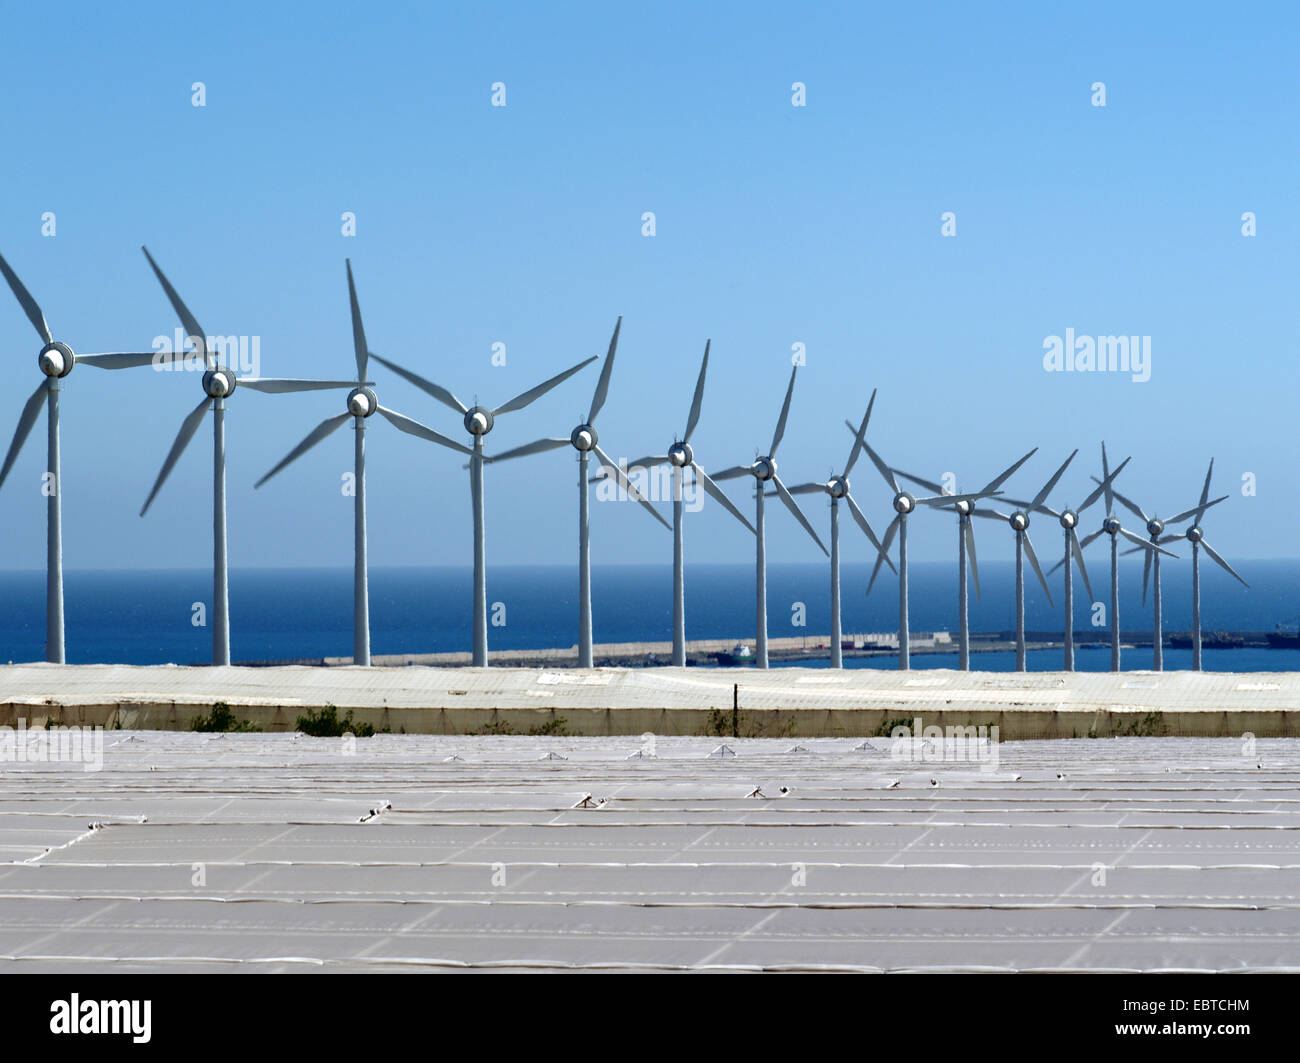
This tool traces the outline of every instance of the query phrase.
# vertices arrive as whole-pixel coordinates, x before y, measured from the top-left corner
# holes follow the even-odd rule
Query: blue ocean
[[[210,658],[210,630],[193,624],[195,603],[211,604],[211,574],[205,571],[68,571],[65,576],[67,658],[73,663],[206,663]],[[352,648],[352,584],[351,569],[244,569],[231,573],[232,658],[238,662],[350,656]],[[461,651],[471,647],[471,574],[468,568],[376,568],[371,571],[372,652],[377,654]],[[576,643],[576,570],[563,566],[532,567],[497,565],[489,569],[488,594],[502,625],[489,629],[491,648],[571,647]],[[1209,564],[1202,566],[1202,629],[1264,631],[1300,619],[1300,561],[1246,561],[1237,567],[1251,587],[1247,590]],[[596,566],[592,569],[595,642],[667,641],[671,638],[671,570],[666,566]],[[687,638],[734,638],[752,642],[755,615],[753,564],[702,565],[687,568]],[[769,632],[772,637],[829,634],[829,568],[824,564],[773,564],[769,570]],[[25,571],[0,573],[0,661],[42,660],[44,656],[44,573]],[[870,567],[846,563],[842,573],[845,635],[897,630],[897,585],[886,569],[869,598],[865,593]],[[956,564],[935,562],[911,565],[911,628],[916,633],[956,629]],[[980,565],[981,597],[971,596],[971,625],[974,632],[1010,632],[1014,627],[1014,565],[989,561]],[[1234,671],[1300,670],[1300,651],[1246,648],[1205,651],[1205,668]],[[1165,633],[1188,630],[1191,610],[1189,566],[1171,564],[1163,572]],[[1151,630],[1150,600],[1143,608],[1141,564],[1121,566],[1121,627],[1127,634]],[[1027,586],[1027,630],[1060,632],[1059,572],[1051,584],[1058,603],[1050,606],[1034,580]],[[1091,629],[1094,608],[1076,577],[1076,630]],[[1015,666],[1012,653],[981,653],[974,663],[981,669],[1008,670]],[[1107,650],[1080,649],[1077,667],[1104,671],[1110,664]],[[1031,652],[1030,669],[1059,669],[1060,651]],[[955,667],[955,655],[915,655],[915,667]],[[1150,667],[1150,647],[1125,651],[1125,668]],[[1190,650],[1165,650],[1166,668],[1190,667]],[[1090,565],[1096,598],[1108,595],[1107,569]],[[852,667],[892,667],[891,660],[875,658],[846,661]]]

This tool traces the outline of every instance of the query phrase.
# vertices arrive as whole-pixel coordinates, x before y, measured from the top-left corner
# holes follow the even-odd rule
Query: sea
[[[66,658],[72,663],[192,664],[210,661],[211,574],[208,570],[106,571],[65,571]],[[232,569],[230,591],[232,659],[241,662],[348,657],[352,651],[352,571],[345,569]],[[469,568],[378,568],[370,572],[372,654],[410,654],[469,650],[471,642],[472,578]],[[567,648],[577,642],[577,580],[574,566],[501,566],[488,569],[489,642],[492,649]],[[1236,564],[1249,590],[1206,562],[1202,567],[1202,630],[1268,631],[1300,619],[1300,561],[1276,560]],[[594,565],[592,574],[595,643],[671,640],[671,567],[654,565]],[[747,564],[688,564],[686,579],[687,637],[735,639],[752,645],[755,622],[754,568]],[[770,637],[829,635],[829,567],[824,563],[769,565],[768,606]],[[0,661],[20,662],[44,659],[44,572],[0,571]],[[845,564],[841,572],[844,635],[897,631],[897,581],[886,568],[868,597],[869,565]],[[910,568],[910,623],[913,634],[957,630],[956,563],[913,562]],[[971,631],[1006,634],[1014,630],[1014,565],[990,560],[980,565],[980,596],[970,595]],[[1300,650],[1244,649],[1204,651],[1205,669],[1232,671],[1300,671]],[[1190,566],[1169,564],[1162,573],[1164,629],[1167,634],[1190,629]],[[1124,632],[1151,631],[1151,601],[1142,604],[1142,566],[1138,563],[1121,563],[1121,627]],[[1094,594],[1090,599],[1076,573],[1075,630],[1107,629],[1108,568],[1090,565]],[[1061,631],[1060,573],[1049,577],[1056,603],[1050,605],[1031,574],[1027,587],[1026,624],[1028,631]],[[1080,648],[1075,659],[1079,670],[1108,669],[1109,650]],[[991,671],[1015,668],[1012,652],[979,653],[973,666]],[[1059,670],[1060,649],[1029,652],[1030,670]],[[955,668],[956,653],[912,656],[916,668]],[[1149,668],[1152,652],[1150,646],[1124,650],[1123,668]],[[1165,649],[1166,669],[1190,668],[1191,650]],[[895,667],[893,658],[846,659],[847,667]]]

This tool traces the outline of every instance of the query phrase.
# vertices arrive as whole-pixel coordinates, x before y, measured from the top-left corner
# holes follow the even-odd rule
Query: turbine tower
[[[353,387],[352,381],[239,377],[233,368],[222,365],[207,344],[205,333],[146,248],[141,248],[202,360],[206,371],[202,374],[203,400],[186,416],[140,513],[143,517],[209,410],[214,410],[213,497],[214,560],[213,565],[213,665],[230,665],[225,472],[225,403],[239,385],[265,393],[282,393]]]
[[[917,498],[901,488],[891,466],[884,462],[864,438],[862,446],[894,494],[892,502],[896,515],[887,528],[880,555],[877,559],[866,593],[869,595],[895,535],[899,537],[899,562],[897,570],[899,585],[899,670],[910,669],[910,648],[907,547],[907,518],[919,505],[944,506],[961,501],[972,501],[986,496],[982,492],[964,495],[940,495],[933,497]]]
[[[876,393],[874,389],[866,413],[859,429],[854,431],[855,441],[843,471],[823,483],[815,482],[797,485],[789,489],[791,495],[825,492],[830,497],[831,531],[830,565],[831,569],[831,613],[832,631],[831,668],[842,668],[842,636],[838,505],[842,498],[847,504],[853,517],[892,571],[896,571],[870,525],[850,493],[849,475],[860,454]]]
[[[69,375],[77,363],[105,369],[118,369],[171,362],[183,357],[183,352],[116,353],[76,355],[69,345],[54,340],[41,308],[1,255],[0,269],[26,315],[44,344],[38,355],[38,365],[44,378],[24,405],[9,449],[0,472],[0,487],[4,483],[39,415],[42,402],[47,405],[47,482],[45,487],[47,514],[46,662],[65,663],[61,501],[63,490],[61,474],[59,395],[62,379]]]
[[[760,668],[768,668],[767,594],[765,536],[765,486],[770,480],[781,500],[822,550],[829,555],[825,547],[777,474],[776,452],[785,432],[798,365],[792,371],[785,398],[768,454],[756,458],[752,465],[732,467],[715,475],[714,480],[724,480],[750,474],[756,479],[756,518],[754,524],[756,531],[756,665]]]
[[[1114,502],[1116,495],[1111,485],[1113,478],[1109,467],[1106,448],[1103,440],[1102,445],[1102,480],[1093,477],[1094,482],[1102,484],[1105,499],[1106,515],[1099,530],[1082,539],[1081,548],[1085,548],[1103,533],[1110,536],[1111,572],[1110,604],[1111,652],[1110,672],[1121,671],[1118,565],[1118,537],[1122,535],[1149,553],[1152,549],[1171,557],[1176,556],[1154,545],[1122,526],[1114,511]]]
[[[1063,670],[1069,672],[1074,671],[1074,646],[1072,558],[1078,567],[1090,600],[1093,596],[1077,532],[1080,515],[1095,502],[1108,489],[1130,459],[1126,458],[1114,471],[1089,494],[1077,509],[1064,508],[1058,512],[1043,504],[1032,506],[1027,503],[1012,503],[1035,512],[1040,512],[1056,518],[1064,531],[1064,554],[1061,562],[1049,570],[1049,574],[1064,566],[1064,653]]]
[[[345,412],[322,421],[294,449],[254,485],[258,488],[339,428],[350,418],[354,420],[355,437],[354,458],[354,665],[367,666],[371,664],[368,584],[368,563],[366,517],[365,429],[366,419],[378,412],[401,430],[468,455],[472,453],[469,448],[429,430],[400,414],[381,406],[371,383],[366,381],[369,353],[349,259],[346,263],[357,377],[347,397]]]
[[[516,396],[503,405],[493,409],[479,405],[467,407],[448,390],[378,355],[372,354],[374,359],[445,405],[462,415],[463,423],[473,442],[469,463],[474,543],[473,637],[472,663],[476,667],[488,667],[484,497],[483,492],[483,437],[491,431],[498,416],[524,408],[595,360],[593,356]],[[436,442],[444,442],[444,437],[432,438],[436,433],[417,422],[411,422],[405,429]],[[390,417],[398,427],[404,427]]]
[[[1051,594],[1028,535],[1030,513],[1038,509],[1059,480],[1077,453],[1076,448],[1029,504],[1011,501],[1018,508],[1009,515],[986,509],[974,509],[974,516],[1005,520],[1016,534],[1016,577],[1015,600],[1016,624],[1016,671],[1025,671],[1027,666],[1025,639],[1024,594],[1024,559],[1027,555],[1051,605]]]
[[[629,464],[628,468],[650,468],[667,463],[672,467],[673,482],[674,580],[674,606],[672,662],[674,666],[685,666],[684,573],[684,529],[683,488],[686,470],[691,470],[699,484],[717,501],[752,532],[756,531],[725,494],[695,461],[690,439],[699,422],[711,341],[707,341],[684,436],[679,440],[675,440],[666,455],[645,457]]]
[[[1163,671],[1162,590],[1160,571],[1160,554],[1165,551],[1145,550],[1144,555],[1143,590],[1143,605],[1146,600],[1148,581],[1153,583],[1153,671]],[[1162,537],[1166,524],[1175,524],[1195,515],[1198,522],[1206,509],[1225,500],[1228,496],[1222,496],[1212,502],[1204,502],[1204,496],[1198,505],[1179,513],[1165,521],[1154,515],[1147,516],[1141,508],[1117,491],[1111,490],[1114,497],[1144,522],[1149,536],[1149,542],[1154,546],[1179,536]],[[1154,555],[1154,575],[1152,560]]]
[[[1168,535],[1161,538],[1161,543],[1184,539],[1192,544],[1193,649],[1193,670],[1202,671],[1200,604],[1199,552],[1203,548],[1217,564],[1247,588],[1249,584],[1215,551],[1205,538],[1200,523],[1206,510],[1228,496],[1207,502],[1213,469],[1212,457],[1197,508],[1190,513],[1192,524],[1183,533]],[[1166,523],[1177,523],[1180,518],[1172,518]]]
[[[621,326],[621,315],[617,321],[586,420],[574,428],[568,437],[541,439],[483,460],[497,462],[548,451],[570,444],[577,451],[579,463],[579,618],[578,667],[593,668],[593,649],[589,525],[589,460],[593,452],[604,469],[609,469],[619,485],[666,528],[670,527],[660,514],[634,487],[623,472],[599,446],[595,420],[606,400]]]
[[[958,540],[959,670],[969,670],[969,624],[967,578],[967,567],[978,600],[980,595],[978,579],[974,532],[971,518],[975,508],[975,499],[966,497],[952,503],[952,509],[958,514]],[[999,487],[1037,451],[1035,447],[986,485],[980,493],[980,498],[1000,494]],[[941,484],[924,479],[895,468],[896,474],[937,494],[948,495],[948,491]]]

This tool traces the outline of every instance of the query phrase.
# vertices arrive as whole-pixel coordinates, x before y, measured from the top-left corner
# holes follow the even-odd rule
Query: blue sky
[[[178,324],[138,248],[146,242],[209,333],[258,335],[265,376],[348,376],[353,368],[343,259],[352,257],[371,348],[489,406],[604,348],[619,313],[625,324],[600,442],[616,457],[663,451],[683,427],[705,338],[714,349],[696,453],[706,470],[748,461],[770,438],[797,342],[808,351],[779,463],[787,484],[824,476],[845,459],[844,417],[859,418],[872,388],[880,389],[869,438],[891,464],[981,483],[1035,444],[1043,449],[1008,489],[1032,493],[1075,446],[1082,451],[1052,501],[1076,502],[1088,489],[1101,441],[1133,461],[1120,484],[1143,505],[1167,513],[1194,503],[1210,456],[1225,503],[1205,523],[1210,540],[1229,558],[1296,556],[1296,362],[1297,12],[1289,5],[956,5],[520,5],[356,7],[349,4],[9,8],[0,37],[0,249],[41,303],[55,335],[81,352],[143,349]],[[144,520],[137,514],[183,416],[201,397],[197,375],[77,368],[63,392],[65,560],[68,567],[203,567],[210,563],[210,430],[205,425]],[[256,493],[251,485],[320,420],[342,410],[341,394],[270,396],[238,391],[228,407],[231,565],[349,564],[352,504],[338,488],[351,463],[351,435],[343,430]],[[470,491],[458,458],[373,421],[368,439],[372,564],[468,564]],[[576,509],[572,452],[561,450],[486,471],[490,562],[573,563]],[[40,568],[44,561],[44,428],[37,428],[0,496],[0,568]],[[1043,371],[1043,340],[1065,332],[1151,336],[1151,379]],[[498,421],[488,452],[570,430],[590,403],[595,366],[526,410]],[[671,559],[671,537],[632,505],[596,505],[592,538],[598,561]],[[35,336],[10,294],[0,289],[0,350],[9,386],[0,402],[3,446],[38,377]],[[688,518],[687,558],[719,562],[753,557],[749,534],[716,506]],[[377,366],[380,401],[459,439],[459,418]],[[794,562],[822,556],[787,514],[769,509],[769,558]],[[911,556],[936,561],[952,554],[951,519],[925,515],[912,523]],[[854,494],[881,527],[892,514],[885,485],[865,461],[854,473]],[[1011,534],[982,536],[982,556],[1011,556]],[[805,508],[824,530],[826,502],[812,497]],[[357,236],[340,235],[342,212],[356,212]],[[746,512],[753,506],[743,480],[729,488]],[[507,107],[491,107],[492,83],[505,82]],[[793,82],[805,82],[807,107],[791,106]],[[207,106],[191,106],[193,82],[206,83]],[[866,541],[852,532],[848,556],[866,558]],[[956,237],[940,235],[945,211],[956,212]],[[1257,236],[1240,234],[1245,211],[1257,215]],[[1106,83],[1106,107],[1090,104],[1095,81]],[[641,235],[644,211],[656,213],[656,236]],[[57,235],[41,235],[45,211],[56,213]],[[506,343],[507,365],[491,365],[495,342]]]

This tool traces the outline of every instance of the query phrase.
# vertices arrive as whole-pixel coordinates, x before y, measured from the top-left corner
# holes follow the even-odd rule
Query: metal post
[[[1162,608],[1160,569],[1160,554],[1155,552],[1152,577],[1154,581],[1153,615],[1154,619],[1153,652],[1153,671],[1161,671],[1163,667]]]
[[[764,482],[757,480],[756,504],[756,667],[768,668],[766,589],[765,520],[765,503]]]
[[[831,645],[831,668],[842,669],[842,633],[838,515],[838,499],[832,496],[831,501],[831,626],[832,630]]]
[[[907,531],[907,514],[900,514],[899,532],[899,670],[906,670],[910,669],[910,641],[908,607]]]
[[[1121,671],[1120,630],[1118,568],[1118,556],[1117,533],[1111,533],[1111,591],[1110,595],[1111,625],[1111,660],[1110,671],[1115,672]]]
[[[214,402],[214,459],[213,471],[214,493],[214,571],[213,664],[219,666],[230,665],[227,548],[225,435],[224,430],[224,397],[217,396]]]
[[[684,469],[673,466],[673,521],[674,543],[673,577],[674,581],[672,665],[681,667],[685,665],[684,577],[683,494]]]
[[[1201,640],[1200,599],[1199,572],[1199,542],[1193,540],[1192,547],[1192,586],[1193,628],[1193,670],[1198,671],[1202,670]]]
[[[1064,598],[1065,622],[1064,670],[1071,673],[1074,669],[1073,585],[1072,580],[1072,565],[1070,529],[1064,531],[1065,540],[1064,571],[1065,569]]]
[[[472,663],[474,667],[487,667],[487,614],[485,564],[485,529],[483,487],[483,444],[481,435],[475,435],[470,465],[473,515],[474,552],[473,569],[474,588],[473,619],[474,625]]]
[[[1016,671],[1026,671],[1024,592],[1023,548],[1023,532],[1017,529],[1016,538],[1015,575],[1016,579],[1016,599],[1015,603],[1016,619]]]
[[[48,471],[51,479],[47,489],[47,622],[46,661],[53,663],[65,664],[61,520],[61,497],[62,491],[59,422],[59,395],[60,385],[58,377],[47,377]]]
[[[588,480],[589,452],[580,449],[579,459],[579,610],[578,667],[593,668],[592,617],[590,570],[589,515],[589,493]]]
[[[354,470],[355,480],[354,515],[354,664],[364,666],[371,665],[368,596],[368,569],[365,484],[365,417],[355,416],[355,455]]]
[[[969,635],[967,553],[965,532],[967,523],[970,519],[969,515],[963,514],[959,517],[959,670],[965,671],[969,670]]]

